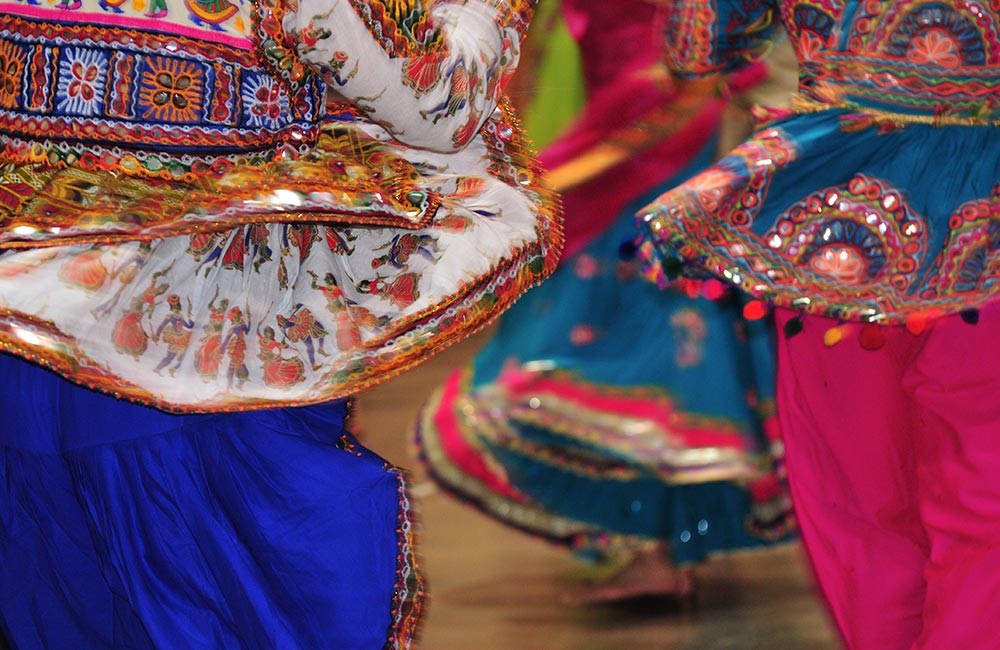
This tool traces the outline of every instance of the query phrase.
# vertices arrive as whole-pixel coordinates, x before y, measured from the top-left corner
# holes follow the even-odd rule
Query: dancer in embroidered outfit
[[[673,81],[662,69],[664,7],[642,0],[607,2],[562,0],[567,24],[580,44],[589,100],[580,117],[541,156],[562,194],[568,220],[566,258],[558,273],[504,316],[497,334],[469,367],[455,372],[432,398],[418,424],[418,442],[431,474],[443,487],[504,522],[591,555],[632,554],[631,563],[613,579],[579,594],[585,601],[610,600],[649,593],[690,592],[689,571],[677,572],[668,561],[690,565],[714,551],[761,545],[786,532],[787,499],[775,474],[765,429],[772,411],[771,340],[762,321],[743,329],[739,306],[717,281],[689,283],[682,292],[662,293],[638,277],[634,262],[620,259],[620,248],[634,240],[633,212],[649,199],[710,162],[723,107],[719,81]],[[747,530],[748,518],[764,522],[768,529]],[[753,511],[747,483],[758,498]],[[719,300],[697,300],[703,291]]]
[[[754,136],[713,167],[660,198],[643,213],[649,271],[660,280],[677,267],[675,253],[779,307],[784,336],[779,347],[778,411],[785,440],[789,478],[802,533],[822,589],[848,647],[866,649],[995,648],[1000,568],[1000,445],[1000,374],[996,361],[1000,356],[1000,157],[1000,4],[985,1],[681,0],[673,8],[669,31],[675,67],[688,74],[713,73],[736,66],[765,47],[772,25],[782,22],[796,48],[801,67],[800,92],[793,111],[765,115],[769,120]]]
[[[0,121],[4,135],[0,169],[0,330],[3,423],[0,429],[0,626],[15,648],[335,648],[342,650],[409,647],[423,592],[412,558],[411,532],[401,473],[355,443],[345,431],[346,396],[409,367],[488,322],[552,268],[561,239],[556,210],[499,92],[514,66],[533,2],[479,0],[388,2],[377,0],[306,0],[281,4],[158,0],[148,16],[134,3],[105,13],[99,0],[85,0],[63,8],[4,2],[0,22]],[[385,265],[372,262],[410,236],[421,245]]]

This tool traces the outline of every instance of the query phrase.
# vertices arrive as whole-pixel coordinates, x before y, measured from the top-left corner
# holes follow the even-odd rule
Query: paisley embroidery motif
[[[886,283],[903,293],[913,286],[916,271],[922,264],[926,246],[926,226],[907,204],[901,193],[872,178],[857,176],[847,184],[819,191],[796,203],[778,217],[773,228],[763,236],[770,247],[781,252],[793,263],[846,284],[855,285]]]
[[[189,123],[198,122],[202,112],[201,100],[204,86],[204,71],[192,63],[164,57],[147,57],[142,60],[140,71],[140,87],[138,107],[139,114],[142,119],[157,122]]]
[[[962,296],[972,296],[980,292],[995,292],[1000,284],[1000,187],[991,197],[968,202],[956,209],[949,220],[949,234],[941,255],[939,265],[926,283],[927,287],[922,295],[927,298]]]

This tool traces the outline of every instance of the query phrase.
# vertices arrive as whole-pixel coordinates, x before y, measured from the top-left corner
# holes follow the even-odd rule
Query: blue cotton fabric
[[[0,355],[0,450],[0,618],[4,634],[17,650],[181,649],[302,649],[373,650],[384,646],[392,621],[391,612],[396,573],[400,478],[389,465],[344,434],[345,401],[316,406],[232,414],[172,415],[88,391],[21,360]]]

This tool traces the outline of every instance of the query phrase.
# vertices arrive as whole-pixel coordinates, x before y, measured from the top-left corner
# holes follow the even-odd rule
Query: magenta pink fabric
[[[510,482],[503,472],[498,472],[496,467],[491,467],[485,462],[482,452],[469,442],[468,436],[463,434],[454,403],[464,390],[462,383],[462,373],[456,370],[449,377],[444,386],[440,405],[434,413],[434,427],[442,433],[440,440],[444,453],[454,465],[460,469],[462,473],[484,484],[493,492],[519,502],[527,502],[528,498],[519,492]]]
[[[805,317],[803,332],[790,338],[781,337],[779,348],[778,411],[785,438],[789,479],[805,545],[822,590],[848,648],[864,650],[953,650],[961,648],[1000,648],[1000,388],[1000,302],[982,309],[978,325],[967,324],[957,315],[941,318],[916,337],[901,326],[884,328],[885,346],[867,351],[858,344],[859,326],[853,325],[844,340],[827,348],[823,334],[838,323],[818,317]],[[779,311],[779,330],[795,314]]]
[[[587,97],[586,107],[560,137],[539,153],[543,166],[551,170],[576,159],[601,144],[621,136],[618,130],[650,118],[658,109],[679,102],[686,91],[682,84],[654,74],[664,57],[665,10],[653,3],[642,0],[596,3],[589,0],[563,0],[563,13],[572,36],[579,43]],[[608,227],[627,205],[651,191],[691,162],[709,142],[717,130],[727,97],[706,98],[703,110],[687,124],[678,129],[658,133],[655,123],[643,142],[629,142],[636,148],[632,156],[575,186],[561,189],[566,215],[565,241],[562,259],[569,259]],[[734,92],[744,92],[767,78],[765,65],[751,65],[727,80]]]

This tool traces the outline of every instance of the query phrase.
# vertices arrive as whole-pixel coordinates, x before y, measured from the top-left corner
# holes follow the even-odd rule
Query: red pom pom
[[[744,305],[743,312],[743,316],[748,320],[758,320],[764,317],[767,312],[767,308],[761,300],[752,300]]]
[[[870,350],[877,350],[884,346],[886,339],[884,331],[880,326],[872,324],[866,324],[862,329],[859,335],[859,342],[863,349]]]

